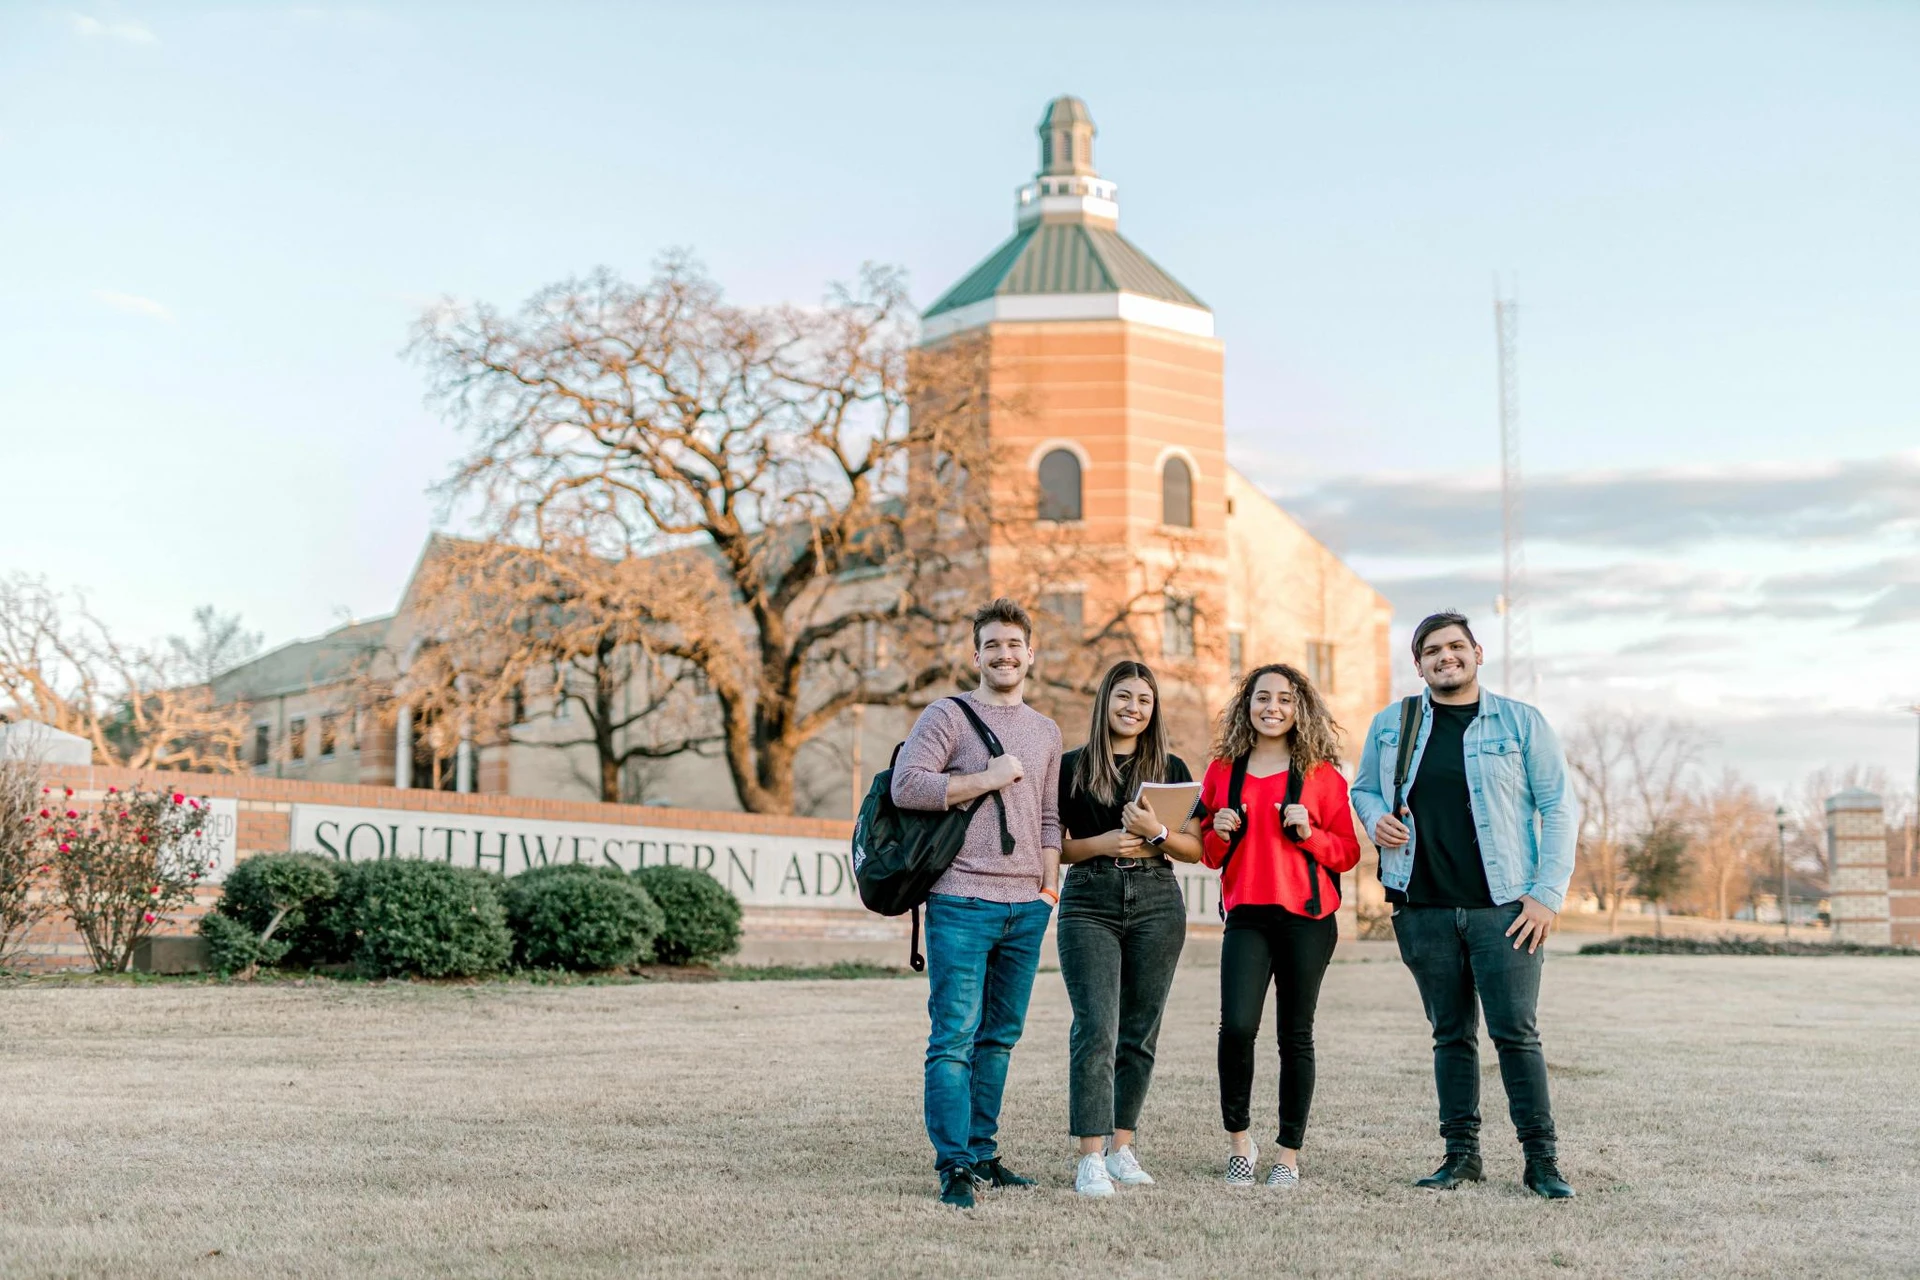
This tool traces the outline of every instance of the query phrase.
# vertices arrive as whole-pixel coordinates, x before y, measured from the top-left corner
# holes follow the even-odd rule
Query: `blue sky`
[[[421,377],[399,355],[416,312],[442,294],[513,304],[543,283],[602,264],[639,276],[663,248],[690,245],[737,298],[812,300],[867,259],[903,264],[927,303],[1005,236],[1045,100],[1072,91],[1092,104],[1102,173],[1120,183],[1124,231],[1213,307],[1226,348],[1233,457],[1391,594],[1403,624],[1438,602],[1489,616],[1495,566],[1493,272],[1516,275],[1540,699],[1558,715],[1609,702],[1691,714],[1713,729],[1723,758],[1778,786],[1816,765],[1866,761],[1911,776],[1914,726],[1893,709],[1920,696],[1920,247],[1920,7],[1908,5],[912,5],[708,5],[5,5],[0,18],[0,423],[14,480],[0,512],[0,571],[48,575],[133,636],[181,629],[198,601],[235,609],[275,643],[390,608],[436,512],[427,494],[459,444],[423,407]]]

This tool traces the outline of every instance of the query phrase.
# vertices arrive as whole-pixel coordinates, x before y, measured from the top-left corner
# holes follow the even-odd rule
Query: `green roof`
[[[1035,222],[1019,231],[937,301],[924,315],[929,318],[997,296],[1019,295],[1132,293],[1203,310],[1206,305],[1116,231],[1076,222]]]

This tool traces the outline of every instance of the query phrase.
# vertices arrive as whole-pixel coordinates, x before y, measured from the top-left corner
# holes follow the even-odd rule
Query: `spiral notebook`
[[[1198,813],[1201,784],[1197,782],[1171,783],[1149,783],[1141,783],[1133,797],[1136,802],[1144,799],[1161,821],[1173,831],[1182,832],[1187,830]]]

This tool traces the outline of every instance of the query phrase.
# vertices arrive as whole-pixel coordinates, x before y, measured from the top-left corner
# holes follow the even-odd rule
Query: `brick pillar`
[[[1830,896],[1834,941],[1886,946],[1891,940],[1886,838],[1881,797],[1855,787],[1828,798],[1826,806],[1830,869]]]

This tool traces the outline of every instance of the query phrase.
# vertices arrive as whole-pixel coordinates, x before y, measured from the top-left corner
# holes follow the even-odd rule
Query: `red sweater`
[[[1320,891],[1320,918],[1333,914],[1341,902],[1335,876],[1356,866],[1361,855],[1344,777],[1330,764],[1314,768],[1304,779],[1300,802],[1308,809],[1311,830],[1305,842],[1297,844],[1281,829],[1279,807],[1285,796],[1287,772],[1245,779],[1241,798],[1245,827],[1222,882],[1222,899],[1228,911],[1241,904],[1276,905],[1305,916],[1311,891],[1309,874],[1315,877]],[[1201,801],[1207,816],[1202,835],[1204,865],[1218,869],[1226,857],[1228,843],[1214,832],[1211,815],[1227,804],[1232,764],[1216,760],[1210,763],[1203,779]]]

